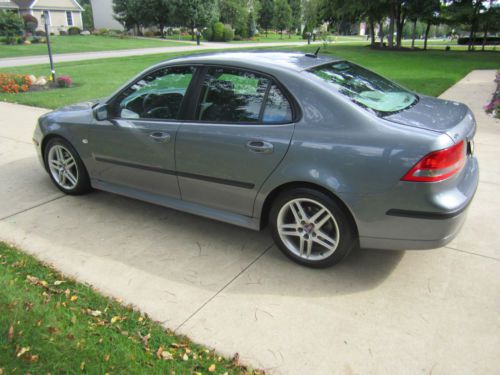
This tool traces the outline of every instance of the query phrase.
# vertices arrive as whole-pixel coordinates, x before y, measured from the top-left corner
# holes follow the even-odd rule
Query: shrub
[[[41,42],[41,38],[39,37],[33,37],[31,41],[32,44],[39,44]]]
[[[240,41],[244,39],[240,36],[242,35],[238,35],[236,34],[233,39],[235,41]]]
[[[42,37],[46,37],[46,35],[45,31],[41,30],[37,30],[35,33],[36,36]]]
[[[18,38],[17,37],[9,36],[5,38],[5,43],[8,45],[12,45],[16,44]]]
[[[24,75],[14,74],[10,74],[0,74],[0,92],[7,93],[15,93],[24,92],[28,91],[30,87],[33,83],[28,75]]]
[[[36,32],[36,28],[38,27],[38,22],[37,18],[29,14],[25,14],[22,16],[24,23],[25,31],[33,34],[34,33]]]
[[[64,36],[68,35],[68,32],[64,30],[60,30],[59,33],[59,35]],[[51,34],[52,36],[52,33]]]
[[[155,33],[155,32],[149,30],[145,32],[144,35],[146,37],[147,37],[151,38],[156,36]]]
[[[233,40],[234,38],[234,32],[230,26],[225,26],[224,28],[223,35],[223,39],[225,42],[229,42]]]
[[[82,30],[78,27],[73,26],[69,28],[68,29],[68,34],[71,35],[80,35],[81,31]]]
[[[224,37],[224,24],[221,22],[215,22],[213,25],[213,40],[216,41],[223,41]]]
[[[24,24],[22,19],[16,14],[10,12],[0,11],[0,35],[6,36],[7,38],[12,37],[23,35],[24,28]]]
[[[61,76],[56,79],[57,85],[61,88],[67,88],[71,87],[73,82],[70,76]]]

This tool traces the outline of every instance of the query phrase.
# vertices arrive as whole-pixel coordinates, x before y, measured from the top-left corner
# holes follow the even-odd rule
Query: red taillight
[[[465,163],[466,157],[466,151],[465,142],[461,140],[461,142],[451,147],[430,153],[424,157],[414,166],[410,170],[401,180],[405,181],[420,182],[432,182],[441,181],[448,178],[461,170]]]

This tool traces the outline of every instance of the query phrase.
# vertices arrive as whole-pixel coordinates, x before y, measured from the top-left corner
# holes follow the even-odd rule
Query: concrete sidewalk
[[[30,140],[35,120],[44,110],[0,102],[0,192],[0,239],[13,243],[71,275],[140,308],[165,325],[229,355],[239,352],[243,361],[277,374],[500,374],[500,215],[500,170],[499,165],[500,121],[485,115],[482,108],[495,88],[493,81],[495,70],[473,72],[442,96],[467,103],[474,111],[479,124],[475,147],[481,167],[481,182],[462,233],[448,246],[437,250],[402,252],[360,250],[351,254],[345,262],[334,268],[323,270],[306,269],[288,261],[273,244],[268,232],[258,233],[98,191],[83,197],[62,196],[52,185],[38,163]]]
[[[305,46],[308,42],[256,43],[240,43],[235,44],[211,42],[206,42],[198,46],[196,44],[184,46],[159,47],[136,49],[75,53],[55,54],[54,59],[55,63],[74,61],[101,59],[107,58],[122,57],[156,54],[167,53],[211,50],[218,49],[238,49],[247,48],[270,47],[299,46]],[[41,64],[49,64],[48,55],[42,55],[40,56],[26,56],[0,59],[0,68],[9,67],[14,67]],[[340,41],[335,44],[349,43],[353,43]],[[319,41],[314,44],[320,44]]]

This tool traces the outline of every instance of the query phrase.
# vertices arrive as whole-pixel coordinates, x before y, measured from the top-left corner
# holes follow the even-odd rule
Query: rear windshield
[[[413,105],[418,99],[418,97],[400,86],[372,72],[357,65],[345,61],[341,61],[313,68],[309,71],[333,86],[339,92],[349,98],[358,105],[372,110],[382,116],[403,110]]]

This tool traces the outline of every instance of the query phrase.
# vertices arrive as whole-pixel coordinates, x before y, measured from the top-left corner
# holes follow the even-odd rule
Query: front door
[[[257,193],[264,182],[284,157],[288,149],[294,129],[293,114],[290,102],[275,82],[269,77],[248,71],[217,67],[208,68],[202,81],[194,117],[191,121],[183,123],[179,129],[176,142],[176,155],[178,178],[183,200],[199,203],[212,207],[249,216],[253,215],[253,204]]]
[[[88,139],[93,151],[90,170],[93,178],[101,181],[164,196],[180,198],[176,174],[174,150],[177,132],[180,125],[178,121],[186,92],[194,74],[194,68],[174,67],[157,70],[149,73],[131,85],[114,99],[110,106],[114,118],[110,121],[96,122],[91,128]]]

